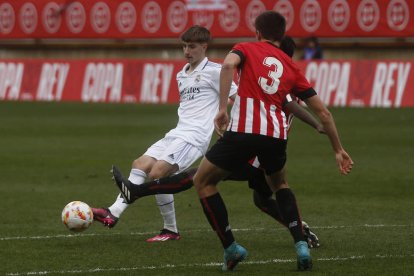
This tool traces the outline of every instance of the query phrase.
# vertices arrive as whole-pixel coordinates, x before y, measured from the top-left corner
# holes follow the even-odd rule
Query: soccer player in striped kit
[[[132,203],[138,199],[146,196],[160,194],[173,194],[190,189],[193,185],[193,176],[198,168],[192,168],[179,174],[147,182],[140,185],[134,185],[123,176],[119,169],[114,166],[112,170],[115,181],[125,199],[128,203]],[[261,210],[288,228],[281,216],[277,202],[273,197],[273,193],[266,182],[264,173],[256,157],[242,168],[231,173],[225,180],[248,181],[249,188],[253,189],[253,199],[256,206]],[[283,109],[287,117],[287,121],[289,130],[293,117],[293,115],[314,128],[320,133],[325,133],[322,126],[312,115],[299,105],[297,98],[291,94],[287,94],[283,104]],[[310,248],[315,248],[320,246],[319,240],[316,234],[310,228],[308,224],[302,222],[304,235]],[[293,56],[296,47],[295,43],[291,37],[285,36],[281,42],[280,47],[289,57]],[[230,97],[234,100],[235,96]]]
[[[282,15],[273,11],[266,11],[258,16],[255,21],[257,42],[240,43],[235,45],[224,61],[220,76],[220,107],[214,121],[216,130],[224,134],[205,155],[194,178],[194,184],[207,219],[219,238],[224,249],[224,261],[223,270],[233,270],[235,266],[247,257],[247,250],[236,242],[230,227],[226,207],[216,186],[220,180],[243,167],[251,159],[256,156],[265,172],[266,181],[276,196],[279,208],[294,240],[297,257],[298,270],[310,270],[312,266],[312,259],[302,231],[302,224],[295,198],[287,183],[285,171],[287,136],[288,125],[286,121],[286,115],[283,111],[282,103],[287,94],[293,91],[298,98],[305,101],[321,122],[332,146],[340,172],[345,175],[351,172],[353,160],[343,148],[332,116],[293,61],[278,47],[284,35],[286,23]],[[229,118],[227,111],[228,98],[234,69],[239,69],[239,90]]]

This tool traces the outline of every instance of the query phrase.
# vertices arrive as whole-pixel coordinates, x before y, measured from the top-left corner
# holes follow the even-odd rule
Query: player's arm
[[[319,133],[325,133],[324,129],[320,122],[316,120],[314,116],[307,111],[306,109],[301,106],[300,106],[298,102],[294,100],[290,100],[292,101],[286,101],[284,105],[284,109],[285,109],[291,113],[296,117],[302,121],[316,129]]]
[[[233,53],[229,53],[226,57],[222,65],[220,76],[220,94],[219,111],[214,120],[216,132],[220,135],[222,135],[226,129],[229,121],[229,118],[227,112],[227,108],[229,95],[233,80],[233,76],[234,70],[240,63],[241,59],[238,55]]]
[[[220,102],[219,109],[222,110],[227,110],[227,103],[229,96],[230,91],[233,81],[234,69],[239,65],[241,60],[239,56],[239,55],[233,53],[229,53],[226,57],[222,65],[222,66],[220,74]]]
[[[351,171],[353,164],[352,159],[344,149],[340,141],[337,129],[332,115],[317,95],[315,95],[304,100],[313,113],[314,112],[321,122],[326,133],[329,138],[332,147],[335,153],[336,160],[340,170],[341,174],[347,174]]]

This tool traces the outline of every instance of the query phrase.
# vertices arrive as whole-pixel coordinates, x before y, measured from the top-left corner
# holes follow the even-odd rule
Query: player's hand
[[[340,150],[342,151],[337,152],[335,156],[336,157],[336,161],[339,168],[341,174],[346,175],[350,173],[352,169],[354,163],[351,158],[345,150]]]
[[[227,110],[222,110],[218,112],[214,120],[215,130],[216,131],[218,135],[222,136],[227,128],[227,126],[229,122],[229,118],[227,112]]]

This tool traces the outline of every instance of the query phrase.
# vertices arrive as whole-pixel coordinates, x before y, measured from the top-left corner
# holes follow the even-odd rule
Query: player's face
[[[183,45],[183,50],[184,56],[187,61],[190,65],[195,66],[199,64],[205,57],[205,53],[207,48],[207,44],[206,43],[188,42],[183,42],[182,47]]]

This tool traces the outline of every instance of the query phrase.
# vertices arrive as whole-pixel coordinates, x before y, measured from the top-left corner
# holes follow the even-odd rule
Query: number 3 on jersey
[[[263,60],[263,64],[267,67],[271,67],[274,66],[274,70],[269,70],[268,75],[269,78],[263,77],[259,77],[259,78],[258,82],[262,89],[266,94],[274,94],[277,92],[280,82],[280,77],[282,76],[283,72],[283,66],[281,62],[277,59],[273,57],[267,57]],[[267,84],[271,81],[270,85]]]

